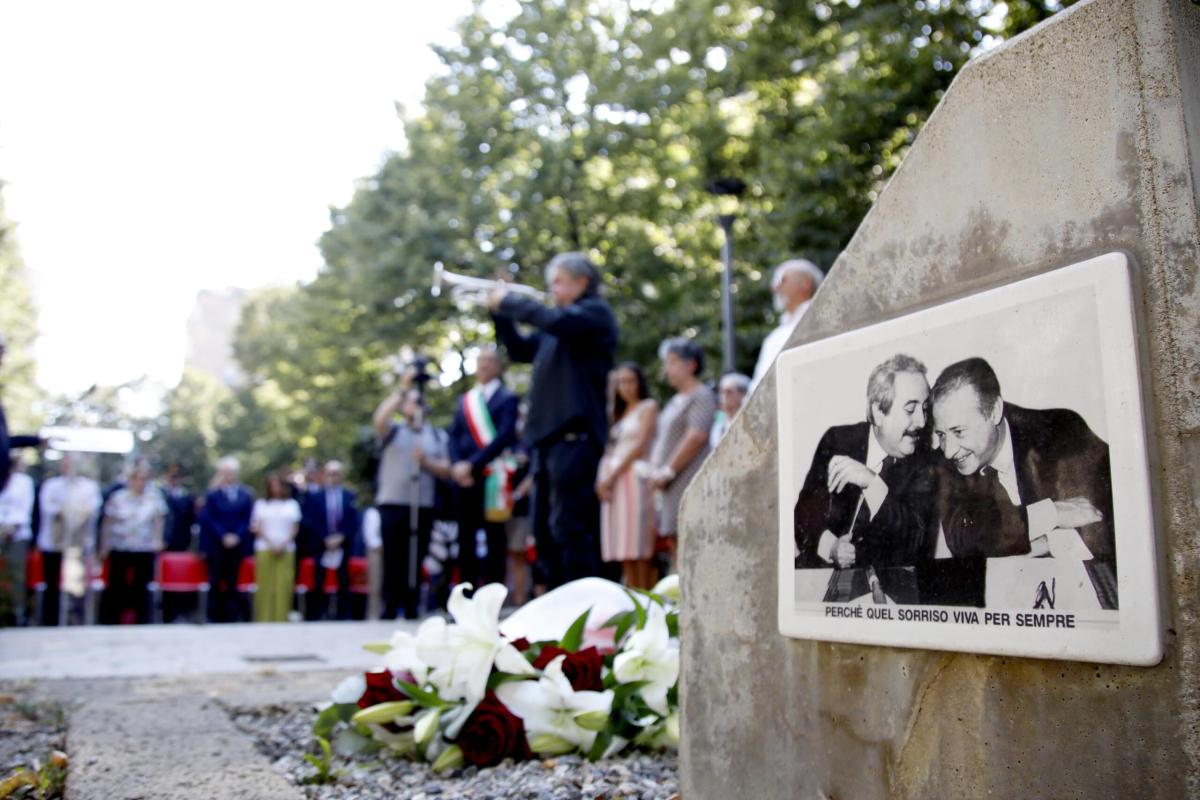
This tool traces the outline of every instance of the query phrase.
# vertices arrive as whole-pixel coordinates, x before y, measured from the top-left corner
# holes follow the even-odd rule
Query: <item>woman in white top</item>
[[[132,610],[135,621],[140,625],[149,622],[149,598],[147,588],[153,577],[156,554],[162,549],[164,528],[167,509],[160,490],[149,482],[149,468],[139,463],[130,474],[127,485],[111,494],[105,506],[105,515],[101,530],[100,559],[109,559],[109,575],[101,606],[101,621],[108,624],[118,624],[127,611]]]
[[[286,622],[291,609],[294,590],[295,562],[295,542],[301,518],[301,507],[289,494],[285,480],[279,474],[271,474],[266,477],[264,498],[255,501],[252,512],[250,527],[255,539],[255,582],[257,586],[254,601],[254,621],[259,622]]]
[[[623,580],[627,586],[649,590],[655,583],[653,563],[655,540],[653,494],[646,476],[638,474],[633,464],[645,457],[654,438],[658,413],[657,403],[650,397],[646,378],[638,364],[629,362],[619,365],[615,372],[615,395],[612,405],[609,441],[599,470],[595,488],[601,503],[601,550],[604,561],[622,561]]]

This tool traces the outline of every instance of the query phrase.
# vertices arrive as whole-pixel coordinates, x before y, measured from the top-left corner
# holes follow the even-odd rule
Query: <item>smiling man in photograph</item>
[[[924,364],[909,355],[898,354],[872,369],[867,386],[866,421],[829,428],[821,439],[794,510],[797,567],[830,567],[902,566],[913,564],[927,549],[935,528],[936,471],[925,440],[929,391]]]
[[[945,459],[938,504],[942,530],[937,543],[938,556],[991,558],[1018,555],[1048,555],[1048,534],[1055,529],[1075,529],[1093,557],[1115,563],[1108,447],[1076,412],[1066,409],[1029,410],[1003,400],[995,372],[983,358],[969,358],[944,368],[932,390],[934,438]]]

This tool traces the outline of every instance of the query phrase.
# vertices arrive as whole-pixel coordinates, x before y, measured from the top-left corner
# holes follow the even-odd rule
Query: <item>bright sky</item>
[[[184,353],[184,326],[198,290],[286,283],[313,278],[321,261],[314,243],[329,224],[328,207],[348,202],[357,179],[373,174],[386,151],[403,147],[403,131],[394,103],[416,113],[424,82],[440,65],[426,43],[447,40],[453,21],[469,11],[470,0],[355,0],[343,3],[207,0],[203,3],[105,2],[46,3],[30,0],[0,4],[0,174],[8,216],[18,223],[18,237],[38,302],[40,337],[36,350],[39,383],[50,392],[77,392],[94,383],[113,385],[145,375],[165,387],[178,380]]]

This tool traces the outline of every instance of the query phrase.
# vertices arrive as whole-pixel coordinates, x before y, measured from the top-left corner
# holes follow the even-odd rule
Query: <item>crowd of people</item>
[[[551,260],[545,274],[551,305],[498,284],[486,299],[498,342],[477,354],[473,387],[458,397],[449,427],[434,426],[428,418],[428,378],[420,362],[408,366],[372,416],[379,462],[366,506],[345,484],[340,461],[270,473],[258,495],[241,483],[238,459],[224,456],[202,496],[185,487],[183,465],[169,463],[157,477],[147,461],[133,463],[117,484],[102,490],[80,454],[64,453],[56,474],[35,488],[15,450],[0,499],[0,555],[7,565],[8,622],[55,624],[81,615],[73,600],[85,595],[95,565],[106,563],[101,622],[148,622],[156,553],[193,552],[204,561],[209,586],[204,616],[211,621],[417,617],[444,605],[455,582],[508,582],[512,604],[576,578],[602,576],[644,589],[675,567],[678,509],[684,490],[751,390],[752,378],[735,372],[706,384],[704,352],[694,341],[679,336],[662,341],[658,355],[671,395],[662,406],[652,397],[644,366],[633,362],[616,363],[618,324],[602,294],[600,271],[583,253],[563,253]],[[755,377],[760,378],[820,283],[821,271],[806,261],[795,259],[777,267],[771,284],[784,319],[767,340]],[[38,621],[28,612],[28,548],[38,551],[44,588]],[[504,360],[533,364],[528,392],[522,399],[504,383]],[[10,440],[0,412],[0,448],[37,445],[36,437]],[[366,591],[351,591],[353,563],[366,563]]]

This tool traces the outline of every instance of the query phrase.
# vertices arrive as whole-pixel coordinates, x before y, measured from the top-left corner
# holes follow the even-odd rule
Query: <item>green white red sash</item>
[[[491,522],[506,522],[511,516],[513,506],[511,478],[516,468],[515,460],[501,457],[495,459],[485,467],[484,500],[485,518]],[[463,412],[472,438],[480,449],[487,447],[496,437],[497,433],[482,389],[477,387],[468,391],[462,398]]]

